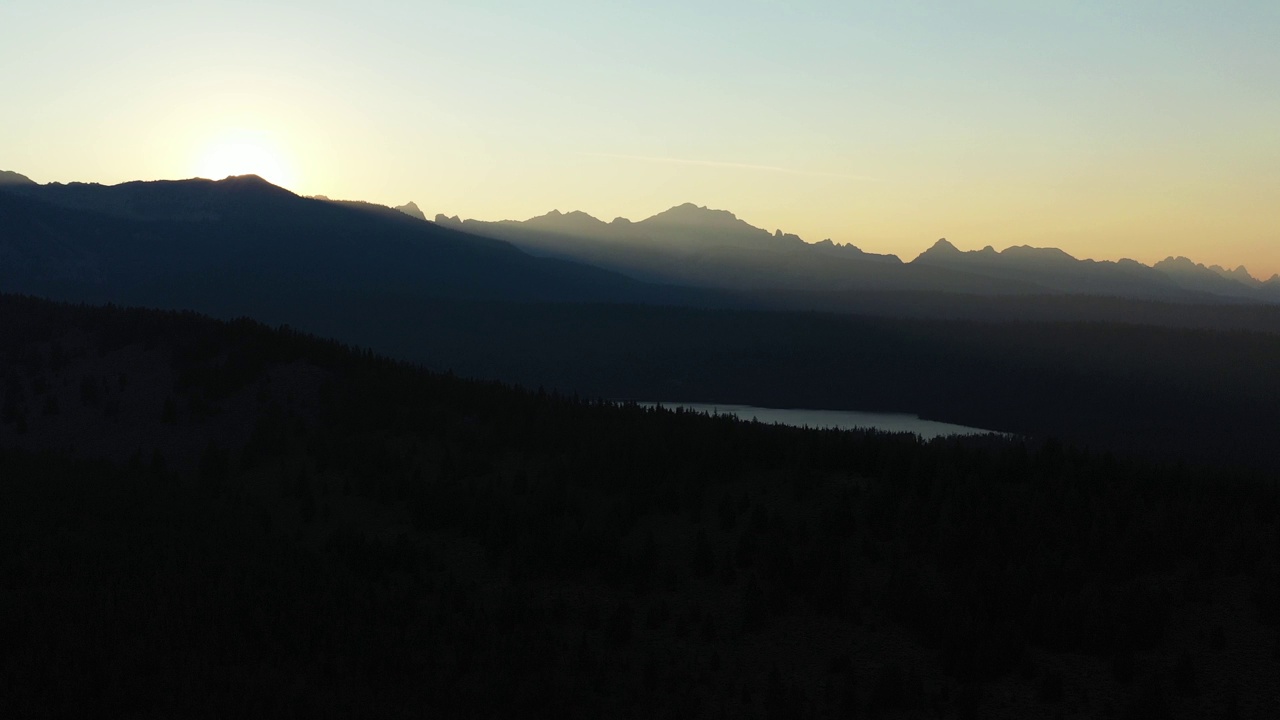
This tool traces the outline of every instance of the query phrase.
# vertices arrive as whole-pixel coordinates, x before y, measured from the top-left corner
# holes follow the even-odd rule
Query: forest
[[[1273,716],[1280,685],[1280,484],[1263,465],[1170,459],[1056,439],[1042,432],[923,441],[912,435],[788,428],[469,379],[251,320],[218,321],[192,313],[62,304],[8,294],[0,305],[0,715],[31,718],[94,714],[128,717],[654,717],[687,718],[985,717],[1258,718]],[[1233,399],[1266,369],[1213,379]],[[1238,332],[1220,339],[1248,346],[1273,340]]]

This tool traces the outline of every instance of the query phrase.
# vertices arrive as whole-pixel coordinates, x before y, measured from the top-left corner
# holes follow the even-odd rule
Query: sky
[[[1231,267],[1244,263],[1257,277],[1280,273],[1280,5],[1273,0],[1205,2],[1174,0],[996,2],[764,0],[645,2],[365,0],[361,2],[42,0],[0,3],[0,166],[43,182],[116,182],[257,173],[298,193],[399,205],[413,199],[424,211],[486,220],[524,219],[555,209],[638,220],[685,201],[731,211],[753,225],[913,257],[943,236],[962,249],[1025,244],[1060,247],[1078,257],[1155,261],[1174,254]]]

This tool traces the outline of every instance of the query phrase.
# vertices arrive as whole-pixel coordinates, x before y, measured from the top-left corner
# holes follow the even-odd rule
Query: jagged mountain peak
[[[1196,263],[1186,256],[1168,256],[1163,260],[1156,262],[1152,267],[1166,273],[1176,273],[1180,274],[1193,273],[1200,271],[1210,271],[1205,266]]]
[[[883,254],[869,253],[851,243],[836,243],[828,238],[811,245],[818,252],[844,257],[887,262],[895,264],[902,264],[901,258],[892,254]]]
[[[1035,247],[1027,245],[1020,245],[1007,248],[999,254],[1006,257],[1038,261],[1076,261],[1077,259],[1059,248],[1047,247]]]
[[[564,213],[557,209],[525,221],[528,226],[546,230],[580,232],[606,226],[607,224],[595,217],[585,212],[576,210]]]
[[[1209,268],[1223,277],[1250,285],[1255,285],[1262,281],[1252,276],[1244,265],[1238,265],[1234,270],[1228,270],[1218,265],[1214,265]]]
[[[928,260],[959,257],[963,254],[957,247],[945,238],[940,238],[931,246],[917,257],[916,260]]]
[[[712,209],[706,206],[699,206],[693,203],[686,203],[672,207],[640,222],[653,225],[660,224],[671,224],[703,226],[746,227],[755,230],[759,230],[738,218],[734,213],[726,210]]]
[[[1076,258],[1057,248],[1042,248],[1025,245],[1012,246],[997,252],[992,245],[984,246],[981,250],[971,251],[962,251],[943,237],[919,256],[916,260],[949,262],[953,261],[979,261],[986,263],[1001,261],[1027,263],[1039,263],[1076,262]]]
[[[412,217],[425,221],[427,219],[424,212],[417,206],[415,202],[411,201],[403,205],[394,207],[394,209]]]

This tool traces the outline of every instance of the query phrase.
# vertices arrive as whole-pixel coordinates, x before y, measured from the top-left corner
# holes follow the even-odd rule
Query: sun
[[[196,163],[196,174],[201,177],[217,180],[234,175],[257,175],[274,184],[284,187],[291,187],[294,179],[278,144],[269,132],[255,130],[236,129],[224,133],[212,139],[205,147]]]

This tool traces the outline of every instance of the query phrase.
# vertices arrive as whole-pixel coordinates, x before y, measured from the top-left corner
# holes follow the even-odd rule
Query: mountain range
[[[190,310],[223,318],[246,317],[325,336],[435,369],[589,396],[917,413],[927,418],[1013,432],[1049,433],[1102,443],[1124,431],[1130,444],[1166,450],[1192,433],[1226,433],[1237,439],[1274,426],[1270,404],[1258,401],[1280,334],[1280,306],[1258,302],[1277,281],[1245,283],[1228,273],[1175,259],[1156,266],[1077,260],[1058,250],[1020,247],[964,253],[942,240],[911,262],[752,227],[730,213],[686,204],[639,222],[603,222],[581,213],[552,214],[524,223],[428,222],[401,209],[361,202],[300,197],[254,176],[101,185],[78,183],[41,185],[8,173],[0,190],[0,290],[66,301]],[[636,278],[622,262],[597,268],[572,248],[620,249],[608,257],[649,261],[654,273]],[[530,241],[561,242],[558,253]]]
[[[436,224],[507,241],[531,253],[579,261],[613,270],[641,280],[703,286],[745,291],[920,291],[988,295],[1073,294],[1178,302],[1280,302],[1280,276],[1263,282],[1251,277],[1243,265],[1232,271],[1200,265],[1180,256],[1147,266],[1132,260],[1100,261],[1077,259],[1058,249],[1017,246],[998,252],[990,246],[978,251],[962,252],[943,239],[908,263],[897,256],[868,253],[852,245],[825,241],[809,244],[796,235],[754,227],[730,213],[688,203],[636,222],[621,217],[607,223],[580,211],[565,213],[556,211],[524,221],[490,222],[435,215]]]
[[[635,222],[621,217],[607,223],[585,213],[555,211],[524,221],[489,222],[436,215],[432,223],[413,201],[392,209],[371,203],[300,197],[254,176],[101,185],[81,183],[40,185],[13,171],[0,171],[0,282],[7,289],[31,293],[59,286],[71,298],[118,298],[106,289],[115,281],[125,286],[165,278],[179,294],[201,284],[213,272],[232,272],[240,278],[281,273],[298,279],[408,295],[501,299],[722,304],[860,311],[858,304],[839,299],[854,294],[904,293],[979,296],[1080,296],[1194,304],[1280,303],[1280,276],[1259,281],[1242,266],[1229,270],[1174,256],[1150,266],[1131,260],[1105,261],[1077,259],[1059,249],[1022,246],[962,252],[943,238],[911,261],[825,240],[810,244],[793,234],[756,228],[731,213],[687,203]]]

